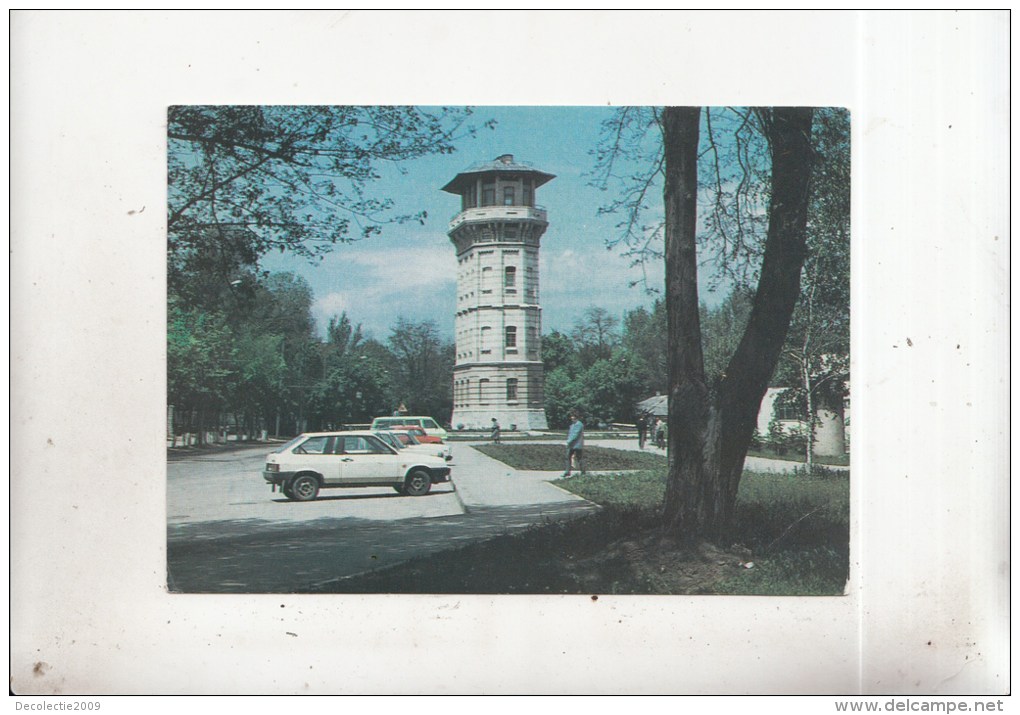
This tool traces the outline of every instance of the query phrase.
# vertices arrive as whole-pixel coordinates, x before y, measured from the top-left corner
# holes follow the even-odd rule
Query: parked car
[[[423,429],[416,425],[397,425],[385,428],[387,429],[406,432],[414,436],[417,441],[423,444],[443,444],[444,440],[437,436],[430,435]]]
[[[290,500],[305,501],[314,500],[322,488],[390,486],[403,495],[422,496],[429,492],[433,483],[449,482],[451,469],[443,459],[431,454],[396,449],[369,431],[304,433],[268,455],[263,476],[276,492],[277,486]]]
[[[381,429],[386,429],[401,426],[415,426],[424,430],[428,435],[446,440],[448,436],[448,432],[439,425],[433,418],[426,416],[391,416],[389,417],[378,417],[373,420],[371,427],[373,431]]]
[[[394,429],[376,431],[376,435],[384,438],[388,437],[396,441],[401,447],[417,449],[442,457],[446,461],[452,460],[452,451],[449,446],[444,444],[437,438],[431,438],[432,441],[421,441],[428,437],[422,434],[420,428],[416,432],[409,429]]]

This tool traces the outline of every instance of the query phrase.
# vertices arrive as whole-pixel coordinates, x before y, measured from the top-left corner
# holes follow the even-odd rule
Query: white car
[[[411,425],[421,427],[428,435],[445,440],[448,438],[448,432],[439,425],[433,418],[426,416],[391,416],[387,417],[378,417],[374,419],[371,425],[371,429],[375,431],[397,427]]]
[[[422,443],[417,441],[414,434],[403,430],[379,430],[374,433],[385,442],[399,451],[405,449],[411,450],[416,452],[438,456],[448,462],[452,460],[452,451],[448,444]]]
[[[312,501],[322,488],[367,487],[390,486],[403,495],[422,496],[429,492],[433,483],[450,481],[450,470],[443,459],[426,453],[396,450],[370,431],[304,433],[268,455],[263,476],[275,492],[278,486],[286,497],[296,501]]]

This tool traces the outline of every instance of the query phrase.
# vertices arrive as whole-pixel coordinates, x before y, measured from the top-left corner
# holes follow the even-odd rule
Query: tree
[[[814,454],[841,454],[844,449],[843,400],[849,372],[850,332],[849,328],[850,276],[849,234],[850,230],[850,171],[849,116],[845,109],[818,111],[814,134],[817,157],[812,178],[812,190],[807,232],[808,254],[803,273],[801,296],[794,314],[780,372],[788,383],[795,386],[789,394],[801,403],[804,417],[807,423],[805,453],[808,473],[812,471]],[[831,439],[823,440],[824,449],[818,450],[818,434],[831,435]]]
[[[710,381],[720,379],[727,369],[729,360],[739,343],[747,324],[753,302],[753,292],[740,288],[736,288],[717,308],[710,309],[703,303],[700,308],[700,315],[705,366],[706,373]]]
[[[608,358],[598,360],[576,377],[575,407],[580,410],[586,421],[597,423],[609,423],[630,420],[634,417],[635,404],[641,399],[639,373],[633,356],[625,350],[619,349]]]
[[[582,363],[586,367],[590,366],[597,360],[609,358],[614,348],[619,342],[618,329],[620,320],[603,308],[590,305],[585,311],[583,318],[576,322],[571,335]]]
[[[624,318],[622,345],[634,358],[640,381],[642,397],[664,394],[668,388],[666,322],[665,303],[660,299],[656,299],[650,312],[643,307],[627,313]]]
[[[542,338],[541,349],[541,355],[543,363],[544,374],[548,375],[560,367],[567,366],[577,362],[577,351],[573,342],[569,337],[557,331],[553,331]]]
[[[756,112],[771,147],[772,176],[767,231],[757,289],[744,333],[720,380],[708,384],[700,342],[701,333],[698,306],[696,236],[697,159],[700,112],[697,108],[666,108],[663,113],[665,172],[665,222],[668,331],[670,347],[669,437],[670,465],[664,507],[665,531],[687,539],[723,535],[731,525],[746,452],[754,432],[758,410],[777,364],[800,290],[800,272],[806,256],[806,228],[812,148],[810,144],[812,109],[780,108]]]
[[[455,140],[476,134],[477,128],[467,124],[471,109],[361,106],[171,106],[168,111],[168,260],[172,287],[194,262],[218,267],[224,277],[239,265],[256,266],[263,255],[275,249],[317,259],[338,243],[377,234],[383,222],[423,220],[426,214],[392,214],[393,201],[371,197],[368,190],[387,165],[404,172],[402,162],[429,155],[453,153]]]
[[[691,107],[636,111],[607,127],[611,141],[597,151],[598,174],[604,182],[623,175],[629,186],[612,209],[628,211],[623,236],[639,257],[647,257],[658,228],[640,219],[659,177],[662,181],[666,303],[669,369],[669,471],[664,506],[664,533],[688,540],[723,537],[732,525],[738,486],[760,406],[780,356],[800,290],[800,274],[806,255],[806,228],[812,158],[811,133],[813,110],[806,108],[737,110],[728,127],[729,140],[723,142],[715,113]],[[755,285],[749,316],[742,336],[726,366],[716,377],[706,373],[698,289],[698,201],[708,210],[699,241],[735,285]],[[644,172],[624,172],[623,165],[650,156]],[[699,158],[713,181],[699,186]],[[652,131],[658,130],[661,143],[648,142]],[[635,137],[628,143],[620,139],[627,130]],[[703,121],[707,129],[703,145],[700,132]]]
[[[447,421],[452,411],[452,375],[455,353],[455,345],[442,343],[436,323],[432,321],[413,323],[400,317],[392,328],[388,343],[394,358],[395,374],[394,385],[399,401],[406,405],[413,414],[431,415],[440,421]]]
[[[203,444],[209,424],[207,420],[218,413],[230,399],[237,377],[233,336],[229,328],[229,324],[222,313],[209,313],[195,309],[186,309],[173,303],[169,306],[167,345],[167,384],[169,403],[175,406],[174,420],[182,427],[182,431],[196,431],[199,444]],[[173,425],[175,437],[178,431]]]

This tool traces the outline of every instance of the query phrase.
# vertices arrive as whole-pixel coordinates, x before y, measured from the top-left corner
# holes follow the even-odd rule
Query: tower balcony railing
[[[540,206],[495,205],[466,209],[452,217],[449,228],[450,232],[465,222],[499,220],[529,220],[547,222],[547,213],[545,208]]]

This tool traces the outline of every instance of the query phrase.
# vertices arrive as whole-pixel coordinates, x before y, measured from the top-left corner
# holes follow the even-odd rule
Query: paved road
[[[308,591],[312,586],[555,519],[578,517],[598,507],[549,483],[559,475],[554,472],[518,472],[464,444],[454,444],[453,481],[437,486],[425,497],[403,497],[388,488],[326,490],[313,502],[291,502],[265,484],[260,474],[267,448],[257,448],[185,458],[176,458],[168,464],[167,518],[168,530],[168,584],[172,591],[200,593],[275,593]]]

